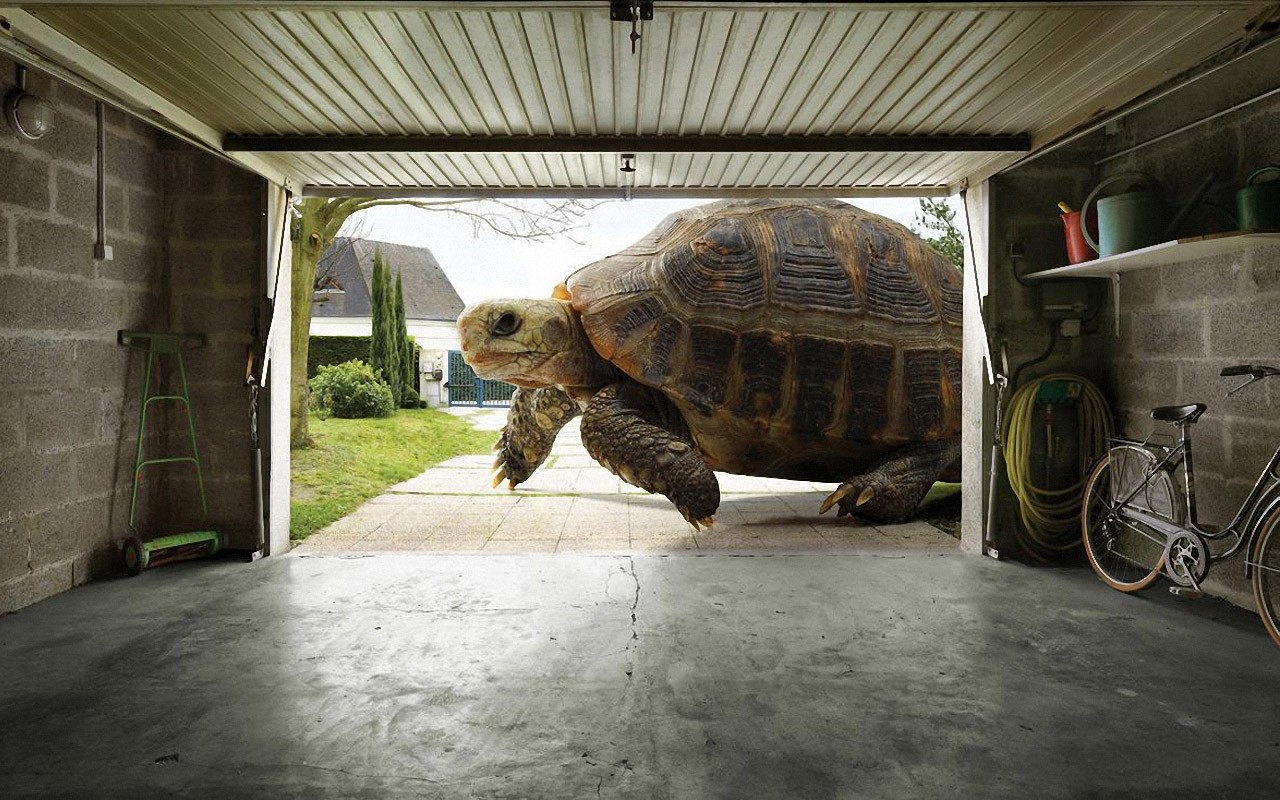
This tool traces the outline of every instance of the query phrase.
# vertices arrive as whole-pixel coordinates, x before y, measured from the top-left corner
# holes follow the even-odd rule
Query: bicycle
[[[1193,454],[1190,429],[1208,408],[1202,402],[1189,405],[1152,408],[1151,419],[1178,427],[1179,440],[1170,446],[1145,440],[1113,439],[1108,451],[1093,467],[1085,487],[1081,513],[1082,539],[1088,560],[1099,577],[1112,588],[1133,593],[1149,586],[1162,574],[1175,584],[1170,591],[1185,597],[1199,597],[1212,564],[1230,559],[1246,551],[1245,576],[1251,581],[1262,622],[1273,641],[1280,646],[1280,446],[1276,450],[1230,523],[1221,529],[1197,519]],[[1221,377],[1250,375],[1249,379],[1227,393],[1227,397],[1267,377],[1280,375],[1280,369],[1268,366],[1239,365],[1221,369]],[[1223,553],[1213,554],[1208,543],[1231,540]],[[1181,465],[1183,488],[1178,487],[1174,475]]]

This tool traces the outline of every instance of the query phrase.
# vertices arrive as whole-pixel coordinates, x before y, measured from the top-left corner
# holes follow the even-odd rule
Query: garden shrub
[[[340,364],[319,366],[316,376],[309,383],[311,403],[321,415],[329,415],[340,418],[389,417],[396,408],[391,389],[374,371],[367,363],[355,359]]]
[[[407,385],[403,390],[403,394],[400,407],[409,409],[425,407],[425,403],[423,403],[416,389]]]

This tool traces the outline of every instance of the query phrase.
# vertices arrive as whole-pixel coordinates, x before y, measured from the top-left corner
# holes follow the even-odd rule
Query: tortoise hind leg
[[[697,449],[673,428],[673,421],[664,421],[651,393],[638,385],[625,383],[609,385],[596,394],[585,409],[581,427],[583,443],[590,455],[612,472],[632,484],[648,491],[665,495],[694,527],[709,526],[720,501],[718,483]]]
[[[958,440],[912,445],[893,452],[870,467],[866,472],[849,478],[823,502],[819,513],[826,513],[832,506],[839,505],[839,516],[850,514],[875,522],[902,522],[911,518],[915,510],[930,488],[960,458],[960,446]]]
[[[494,449],[498,451],[493,482],[495,487],[505,479],[511,489],[528,479],[550,452],[557,434],[579,411],[577,401],[556,386],[535,389],[517,389],[513,394],[507,422]]]

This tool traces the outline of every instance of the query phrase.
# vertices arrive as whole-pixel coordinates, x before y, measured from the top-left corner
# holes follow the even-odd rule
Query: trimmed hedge
[[[319,365],[336,365],[352,360],[368,361],[371,337],[331,336],[312,336],[309,341],[307,374],[309,379],[316,376]],[[410,349],[414,356],[414,370],[415,380],[418,373],[420,352],[416,346]],[[409,336],[411,343],[415,337]]]
[[[314,378],[320,365],[330,366],[344,363],[353,360],[359,360],[367,362],[369,357],[370,337],[326,336],[312,336],[309,341],[307,378]]]

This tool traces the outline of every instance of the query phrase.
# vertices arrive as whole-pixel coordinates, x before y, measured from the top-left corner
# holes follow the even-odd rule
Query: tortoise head
[[[467,307],[457,321],[464,358],[481,378],[505,381],[527,389],[555,385],[570,386],[589,386],[598,381],[600,358],[591,347],[576,313],[568,301],[557,299],[507,299],[484,301]]]

